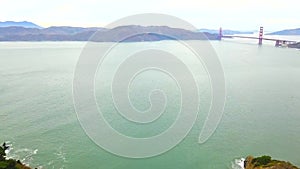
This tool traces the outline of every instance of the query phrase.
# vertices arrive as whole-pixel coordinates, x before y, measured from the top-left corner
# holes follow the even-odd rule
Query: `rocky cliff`
[[[1,146],[0,147],[0,169],[31,169],[31,168],[21,163],[19,160],[9,159],[6,158],[6,154],[5,150],[9,148],[5,143]]]
[[[276,160],[274,160],[269,156],[263,156],[255,158],[252,156],[248,156],[245,161],[244,165],[245,169],[299,169],[299,168],[295,166],[288,162]]]

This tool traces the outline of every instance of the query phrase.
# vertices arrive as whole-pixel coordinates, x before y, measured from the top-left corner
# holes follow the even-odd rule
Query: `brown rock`
[[[261,159],[262,157],[266,157],[268,156],[264,156],[256,158],[255,158],[252,156],[248,156],[245,160],[245,165],[244,163],[245,169],[299,169],[299,168],[295,166],[288,162],[275,160],[271,160],[266,164],[260,164],[258,159]]]

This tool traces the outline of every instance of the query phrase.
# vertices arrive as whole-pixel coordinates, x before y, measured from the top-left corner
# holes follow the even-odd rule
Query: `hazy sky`
[[[265,29],[270,31],[283,29],[300,27],[300,14],[299,10],[300,4],[300,0],[118,0],[29,0],[0,0],[0,21],[5,21],[9,20],[18,21],[31,21],[45,27],[52,25],[61,26],[61,25],[78,26],[104,26],[109,23],[126,16],[142,13],[161,13],[176,16],[189,22],[198,28],[210,28],[217,29],[221,26],[224,28],[244,30],[256,30],[262,25]]]

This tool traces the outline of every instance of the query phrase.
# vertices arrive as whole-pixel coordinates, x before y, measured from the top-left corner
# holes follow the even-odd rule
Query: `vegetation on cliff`
[[[26,166],[19,161],[20,160],[8,159],[6,158],[6,154],[5,150],[7,150],[9,148],[4,142],[2,146],[0,146],[0,169],[31,169],[30,167]]]
[[[274,160],[269,156],[264,156],[253,158],[255,157],[249,156],[248,156],[245,161],[244,165],[245,169],[299,169],[299,168],[293,165],[289,162],[284,161]]]

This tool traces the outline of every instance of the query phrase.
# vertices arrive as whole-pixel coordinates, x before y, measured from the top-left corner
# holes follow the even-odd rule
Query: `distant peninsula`
[[[266,156],[256,157],[256,158],[252,156],[248,156],[245,161],[244,164],[244,168],[247,169],[300,169],[289,162],[276,160],[272,159],[270,156]]]
[[[19,27],[29,28],[33,28],[42,29],[42,27],[38,25],[31,22],[25,21],[18,22],[12,21],[3,21],[5,22],[0,22],[0,27],[10,27],[14,26]]]
[[[228,35],[243,34],[252,34],[255,32],[251,31],[240,31],[234,30],[224,29],[226,30],[222,30],[222,32],[224,35]],[[200,29],[197,31],[201,32],[205,32],[213,34],[219,34],[219,30],[211,29]]]
[[[293,44],[288,44],[288,47],[291,48],[295,48],[300,49],[300,42]]]
[[[267,34],[268,35],[300,35],[300,28],[296,28],[298,29],[289,29],[275,32]]]
[[[121,26],[109,29],[98,27],[87,28],[79,27],[60,26],[45,28],[29,28],[18,26],[0,27],[0,41],[85,41],[108,42],[117,42],[121,40],[123,42],[135,42],[150,41],[173,40],[218,40],[218,34],[206,33],[208,32],[203,33],[199,32],[176,28],[172,28],[167,26],[147,26],[129,25],[127,26]],[[135,35],[124,39],[123,38],[129,35]],[[91,36],[95,34],[96,32],[96,36]],[[94,37],[91,39],[89,38]]]

